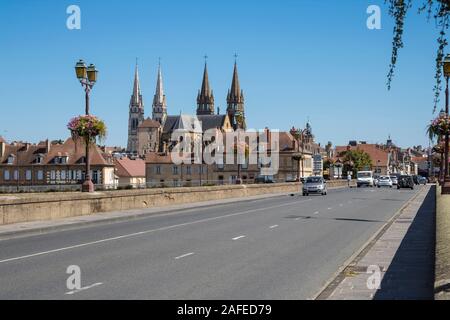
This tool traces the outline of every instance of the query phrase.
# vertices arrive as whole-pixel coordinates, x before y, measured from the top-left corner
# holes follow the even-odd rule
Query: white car
[[[392,188],[393,184],[393,183],[390,177],[388,176],[380,176],[377,184],[378,188],[381,188],[383,186]]]
[[[357,173],[357,187],[366,186],[374,187],[375,186],[374,181],[373,172],[371,171],[360,171],[358,172]]]

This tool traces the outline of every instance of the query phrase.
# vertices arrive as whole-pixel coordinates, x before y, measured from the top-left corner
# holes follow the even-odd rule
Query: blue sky
[[[200,87],[205,53],[209,56],[208,63],[210,82],[215,94],[216,106],[226,109],[226,93],[231,83],[234,55],[237,51],[240,81],[246,97],[246,112],[248,127],[258,129],[268,127],[287,131],[292,126],[303,126],[309,117],[318,142],[342,145],[353,139],[375,142],[384,142],[389,134],[400,146],[428,145],[424,129],[432,116],[435,54],[437,32],[433,22],[427,23],[425,15],[416,15],[416,8],[410,12],[406,24],[405,47],[401,52],[392,91],[386,89],[386,76],[390,59],[393,23],[382,0],[348,0],[344,1],[286,0],[282,1],[240,0],[195,0],[187,1],[111,0],[70,1],[60,0],[1,0],[0,5],[0,57],[2,64],[0,82],[0,134],[8,140],[24,140],[36,142],[46,138],[54,139],[67,138],[66,124],[71,117],[84,112],[83,92],[74,75],[73,65],[80,58],[97,65],[100,71],[99,80],[92,93],[91,112],[106,121],[109,129],[107,144],[126,146],[129,99],[131,95],[135,58],[139,57],[141,83],[147,116],[151,116],[151,104],[155,88],[158,57],[161,57],[165,90],[170,114],[195,113],[197,91]],[[370,30],[366,28],[367,8],[371,3],[382,7],[382,30]],[[81,30],[67,30],[66,25],[66,9],[71,3],[81,7]]]

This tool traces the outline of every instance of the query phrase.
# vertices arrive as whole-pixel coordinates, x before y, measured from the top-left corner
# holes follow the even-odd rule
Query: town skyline
[[[2,33],[0,37],[11,50],[0,53],[0,58],[6,61],[17,55],[21,60],[20,64],[6,65],[6,71],[11,77],[0,80],[2,101],[10,116],[0,118],[0,135],[9,141],[18,140],[36,142],[46,138],[53,140],[68,138],[69,134],[65,126],[69,119],[83,112],[83,95],[73,73],[73,64],[81,58],[98,66],[99,80],[91,95],[93,113],[106,121],[109,131],[106,144],[126,147],[129,98],[132,92],[134,65],[138,56],[143,97],[146,108],[145,117],[149,117],[156,80],[159,56],[161,60],[168,108],[171,114],[195,114],[196,96],[201,84],[204,60],[203,56],[207,53],[210,82],[216,98],[216,107],[226,110],[226,93],[231,80],[233,64],[237,52],[241,84],[246,93],[246,108],[249,128],[260,129],[267,127],[287,132],[292,126],[303,127],[310,120],[317,140],[323,145],[330,141],[337,145],[347,144],[349,140],[361,140],[373,143],[383,143],[390,136],[399,146],[428,145],[423,119],[433,119],[432,109],[433,65],[425,64],[434,56],[433,25],[427,24],[419,17],[411,16],[412,29],[421,28],[421,34],[408,43],[411,49],[402,53],[403,57],[391,91],[386,90],[386,82],[392,33],[392,23],[387,17],[387,10],[382,1],[376,1],[384,11],[381,30],[371,31],[365,27],[367,1],[361,1],[361,5],[321,6],[308,1],[308,9],[329,21],[337,15],[349,21],[333,31],[329,22],[322,28],[295,4],[289,2],[282,8],[270,3],[262,4],[264,10],[254,12],[251,5],[242,3],[241,11],[232,13],[236,23],[228,29],[224,24],[210,24],[216,19],[223,20],[224,16],[218,12],[226,6],[208,4],[203,8],[210,14],[204,22],[185,17],[182,12],[186,7],[175,1],[177,5],[173,13],[178,19],[175,27],[162,26],[163,17],[157,16],[149,21],[144,18],[149,5],[138,0],[132,8],[113,3],[107,8],[117,22],[104,29],[93,21],[107,19],[101,13],[102,5],[79,1],[83,19],[81,30],[68,30],[65,26],[67,4],[51,5],[44,1],[42,6],[31,10],[19,4],[5,5],[20,12],[20,23],[12,22],[11,17],[1,13],[0,27],[8,26],[10,31]],[[286,29],[289,35],[280,40],[263,22],[270,18],[268,11],[275,17],[284,17],[277,29]],[[191,3],[188,12],[195,17],[201,17],[195,10],[205,2]],[[52,46],[48,33],[61,43],[50,52],[41,45]],[[51,121],[52,126],[32,127],[36,119]],[[169,4],[154,4],[152,11],[167,10]],[[245,16],[253,12],[252,26],[247,26]],[[302,26],[309,24],[315,27],[308,35]],[[176,33],[180,25],[188,22],[185,31]],[[364,125],[369,113],[373,126]],[[132,13],[134,18],[126,25],[122,24]],[[186,40],[182,34],[200,35]],[[31,28],[35,22],[40,22],[41,28]],[[406,121],[409,126],[398,125],[399,121]],[[20,39],[14,36],[19,32],[23,35]],[[333,75],[325,72],[332,67]],[[205,30],[203,23],[209,24]]]

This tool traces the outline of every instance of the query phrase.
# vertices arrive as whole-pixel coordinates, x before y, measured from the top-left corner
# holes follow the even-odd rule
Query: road
[[[327,282],[344,262],[349,258],[418,191],[374,188],[346,189],[329,190],[328,196],[284,196],[191,209],[126,221],[96,225],[26,237],[0,241],[0,299],[309,299]],[[72,265],[80,266],[82,290],[67,288],[67,268]]]

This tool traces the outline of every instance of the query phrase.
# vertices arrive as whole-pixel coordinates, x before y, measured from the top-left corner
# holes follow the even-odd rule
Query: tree
[[[435,76],[436,82],[434,89],[434,105],[433,114],[436,110],[437,105],[439,102],[439,98],[442,88],[441,84],[442,72],[442,63],[444,56],[444,50],[448,43],[446,39],[446,33],[449,26],[450,0],[423,0],[422,4],[418,7],[419,13],[427,12],[428,20],[433,16],[437,26],[440,30],[439,35],[437,40],[438,46],[436,57],[436,72]],[[412,0],[385,0],[389,5],[389,13],[395,20],[395,25],[394,29],[392,53],[387,82],[388,89],[390,90],[398,57],[399,49],[403,48],[404,45],[403,40],[404,26],[407,13],[412,8]]]
[[[344,164],[344,168],[343,172],[345,173],[349,171],[353,172],[353,176],[356,176],[357,172],[362,170],[366,167],[372,168],[372,161],[369,154],[361,150],[348,150],[340,153],[338,157],[342,157],[342,161]]]

